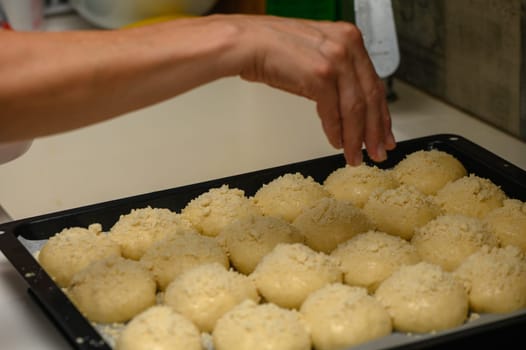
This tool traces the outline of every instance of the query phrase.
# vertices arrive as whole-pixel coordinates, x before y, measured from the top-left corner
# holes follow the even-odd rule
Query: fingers
[[[321,28],[326,34],[328,38],[320,47],[320,50],[329,62],[337,68],[338,106],[341,137],[344,154],[348,164],[356,166],[362,162],[362,144],[364,144],[366,128],[371,126],[367,124],[367,118],[368,108],[365,95],[357,72],[353,63],[352,49],[354,39],[352,37],[354,34],[349,31],[347,33],[331,23],[321,23]]]
[[[386,150],[394,149],[395,143],[391,128],[391,118],[388,110],[383,83],[377,74],[364,45],[362,36],[358,28],[349,23],[339,22],[327,22],[265,17],[258,20],[246,22],[248,29],[256,31],[256,35],[245,36],[245,48],[251,48],[249,58],[241,67],[240,76],[246,79],[263,82],[267,84],[311,99],[316,102],[323,129],[331,145],[337,148],[343,148],[347,162],[352,165],[359,165],[362,160],[362,148],[364,144],[371,159],[378,162],[386,160]]]
[[[385,143],[385,120],[383,116],[382,105],[382,100],[385,95],[381,82],[369,81],[363,84],[363,77],[361,80],[365,90],[365,95],[367,107],[365,134],[365,143],[369,156],[375,161],[380,162],[387,159]]]
[[[363,141],[370,157],[377,162],[386,160],[386,150],[394,149],[395,143],[391,128],[391,120],[387,105],[383,83],[376,74],[374,67],[365,49],[360,31],[349,23],[319,22],[320,28],[332,39],[333,45],[344,45],[347,51],[347,55],[344,61],[326,51],[325,53],[332,62],[340,65],[339,90],[342,138],[345,156],[349,164],[356,165],[361,155],[357,155]]]
[[[356,166],[362,163],[362,146],[364,139],[364,134],[366,127],[367,107],[365,103],[365,99],[356,73],[353,66],[349,66],[349,71],[339,77],[339,98],[341,125],[344,155],[347,161],[350,165]]]
[[[390,134],[390,117],[385,99],[385,92],[383,83],[378,76],[370,59],[363,45],[363,41],[360,34],[360,39],[356,39],[352,56],[355,70],[356,70],[360,84],[364,92],[366,107],[367,107],[366,116],[366,122],[364,140],[369,156],[374,160],[378,162],[385,160],[387,158],[386,151],[387,135]]]
[[[343,146],[342,134],[339,103],[338,87],[335,85],[325,90],[324,98],[319,100],[317,104],[317,112],[321,119],[323,130],[329,141],[334,148],[341,149]]]

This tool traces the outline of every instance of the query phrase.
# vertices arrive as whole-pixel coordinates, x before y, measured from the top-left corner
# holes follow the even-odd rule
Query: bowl
[[[72,7],[85,19],[98,27],[109,29],[115,29],[130,25],[130,24],[161,16],[180,15],[199,16],[207,13],[215,4],[218,0],[70,0]]]

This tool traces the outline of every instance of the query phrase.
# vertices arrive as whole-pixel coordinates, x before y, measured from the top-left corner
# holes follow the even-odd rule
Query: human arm
[[[364,141],[372,158],[379,161],[386,157],[381,148],[394,148],[389,115],[381,83],[365,51],[360,34],[352,24],[285,19],[267,16],[215,15],[191,19],[184,19],[143,27],[112,31],[37,33],[0,32],[0,40],[7,49],[0,52],[0,105],[2,109],[0,116],[0,142],[28,139],[89,125],[170,98],[195,87],[223,77],[238,75],[248,80],[261,82],[315,100],[325,133],[332,145],[339,148],[343,146],[348,162],[356,165],[360,160],[362,144]]]

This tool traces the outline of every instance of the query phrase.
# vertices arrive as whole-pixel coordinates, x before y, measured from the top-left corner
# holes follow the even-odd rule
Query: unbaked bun
[[[502,245],[514,245],[522,249],[523,252],[526,252],[526,203],[515,199],[508,199],[503,201],[503,206],[490,211],[483,220],[486,222],[492,231],[498,238]]]
[[[139,262],[118,257],[113,257],[92,264],[74,275],[68,290],[68,295],[80,311],[92,322],[107,323],[114,323],[125,322],[156,303],[156,284],[151,274]]]
[[[457,214],[479,218],[483,218],[491,211],[503,205],[503,201],[507,198],[504,192],[495,184],[491,180],[479,177],[473,174],[471,174],[447,184],[441,189],[437,193],[434,200],[440,205],[444,213],[449,214]]]
[[[461,283],[456,280],[451,273],[444,271],[440,266],[424,262],[413,265],[403,266],[380,284],[374,295],[387,310],[391,316],[395,329],[402,332],[419,333],[424,333],[449,329],[463,324],[467,317],[468,311],[468,296]]]
[[[213,188],[193,199],[183,209],[181,213],[182,217],[190,221],[197,230],[201,233],[208,236],[217,236],[224,227],[234,221],[245,216],[258,214],[260,211],[245,195],[243,190],[235,188],[231,188],[227,185],[222,185],[221,187]]]
[[[228,257],[215,238],[205,236],[192,232],[184,232],[184,233],[159,241],[148,249],[141,259],[141,263],[151,271],[157,283],[159,289],[164,290],[171,281],[184,272],[199,265],[216,262],[226,267],[230,267]]]
[[[305,239],[298,229],[282,218],[259,215],[251,215],[237,220],[227,226],[223,229],[218,237],[227,250],[232,265],[240,272],[248,275],[253,271],[262,258],[274,248],[278,243],[304,243]]]
[[[344,282],[352,286],[361,286],[366,288],[370,293],[374,292],[380,283],[388,277],[401,266],[415,264],[421,261],[416,249],[408,242],[402,238],[377,231],[370,231],[357,235],[348,241],[339,245],[331,254],[340,264],[341,269],[344,273]]]
[[[300,311],[303,315],[310,331],[313,345],[317,350],[333,350],[342,349],[364,343],[390,334],[392,330],[392,326],[390,316],[384,307],[374,298],[368,295],[366,289],[358,287],[352,287],[338,283],[328,285],[310,294],[301,307]]]
[[[434,194],[448,183],[467,175],[467,172],[461,162],[453,156],[443,151],[434,149],[432,150],[421,150],[409,154],[393,168],[393,175],[400,183],[405,184],[412,185],[424,194],[430,195]]]
[[[167,286],[164,296],[164,303],[191,320],[203,332],[211,332],[217,320],[226,312],[248,298],[259,303],[259,296],[253,282],[246,276],[232,270],[226,270],[224,266],[216,263],[199,266],[187,271],[180,275]]]
[[[340,243],[344,242],[358,234],[372,229],[373,225],[366,215],[358,208],[349,202],[342,201],[332,198],[323,198],[305,210],[293,221],[293,225],[305,236],[305,243],[312,249],[326,253],[332,252]]]
[[[447,271],[453,271],[469,256],[485,245],[492,246],[497,246],[499,242],[486,225],[480,220],[476,218],[459,215],[443,215],[429,222],[425,225],[417,229],[411,241],[414,246],[423,260],[439,265]]]
[[[281,308],[271,303],[261,304],[257,304],[251,300],[247,300],[230,310],[218,320],[212,335],[215,349],[220,350],[311,350],[311,344],[310,337],[298,312]]]
[[[165,208],[153,208],[148,206],[144,208],[133,209],[127,214],[121,215],[119,219],[110,230],[109,237],[120,245],[123,256],[130,259],[139,260],[147,249],[154,243],[167,237],[173,236],[180,230],[190,229],[191,225],[180,217],[177,213]]]
[[[375,192],[369,198],[363,209],[365,214],[369,217],[378,230],[390,234],[398,236],[405,239],[411,239],[414,233],[415,229],[425,224],[436,217],[440,214],[440,208],[435,204],[431,198],[410,185],[402,185],[394,189],[390,189],[383,192]]]
[[[494,248],[484,247],[466,259],[454,273],[457,278],[463,282],[469,295],[470,305],[473,311],[484,313],[506,313],[526,308],[526,257],[522,251],[517,247],[513,246],[509,246],[502,248]]]
[[[392,189],[398,187],[399,183],[392,175],[390,171],[373,166],[362,164],[358,166],[351,166],[347,165],[332,172],[325,180],[323,184],[324,188],[335,198],[339,200],[348,201],[360,208],[364,206],[370,195],[374,192],[382,192],[387,189]]]
[[[310,176],[306,177],[299,173],[289,173],[279,177],[268,183],[263,185],[256,193],[253,198],[254,203],[258,206],[265,215],[280,217],[291,222],[305,209],[324,197],[329,197],[330,195],[325,189]]]
[[[100,224],[92,224],[88,228],[74,227],[64,229],[50,238],[43,246],[38,256],[39,262],[46,271],[60,287],[68,287],[74,274],[96,261],[115,256],[120,256],[121,252],[120,247],[114,242],[103,232]]]
[[[317,252],[302,244],[296,243],[294,244],[279,244],[267,255],[261,261],[251,275],[261,295],[268,301],[287,308],[298,308],[310,293],[330,283],[342,282],[342,272],[333,258],[321,252]]]
[[[202,350],[200,334],[196,326],[190,321],[167,306],[157,305],[151,307],[135,317],[128,323],[117,339],[116,344],[116,350]]]

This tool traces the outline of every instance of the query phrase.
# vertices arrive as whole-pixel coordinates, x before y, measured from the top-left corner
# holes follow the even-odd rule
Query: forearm
[[[172,97],[197,86],[224,76],[238,74],[236,61],[240,56],[233,46],[237,44],[237,28],[211,18],[196,20],[182,20],[141,28],[113,31],[46,33],[0,33],[0,40],[5,49],[0,54],[0,75],[2,79],[0,86],[0,142],[27,139],[73,129],[98,122]]]
[[[361,145],[365,145],[372,159],[382,161],[386,156],[386,150],[395,147],[390,118],[381,81],[378,77],[364,47],[361,33],[353,24],[291,19],[267,16],[215,15],[198,18],[179,20],[145,27],[114,31],[54,33],[0,33],[0,41],[5,49],[0,55],[0,142],[27,139],[73,129],[107,119],[172,97],[197,86],[225,76],[238,75],[247,80],[260,82],[314,100],[326,135],[334,147],[343,148],[347,161],[355,166],[362,161]]]

